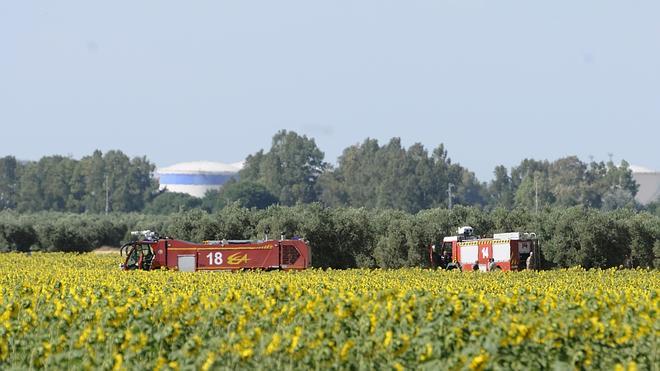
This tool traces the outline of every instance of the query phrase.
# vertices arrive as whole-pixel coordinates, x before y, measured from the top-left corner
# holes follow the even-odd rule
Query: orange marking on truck
[[[237,265],[242,263],[246,263],[250,261],[247,254],[240,255],[240,253],[236,253],[229,256],[228,256],[227,260],[227,264],[232,265]]]

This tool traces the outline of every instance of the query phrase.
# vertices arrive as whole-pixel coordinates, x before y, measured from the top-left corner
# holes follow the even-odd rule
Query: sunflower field
[[[244,272],[186,273],[170,271],[120,271],[118,255],[47,253],[23,254],[0,254],[0,369],[157,369],[189,370],[232,369],[435,369],[658,369],[660,274],[657,270],[589,270],[575,269],[518,273],[502,272],[488,273],[407,269],[385,270],[309,270],[301,272]]]

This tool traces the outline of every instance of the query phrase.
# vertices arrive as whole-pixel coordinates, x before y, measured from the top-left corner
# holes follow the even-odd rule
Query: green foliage
[[[66,369],[119,370],[299,370],[418,370],[658,370],[658,318],[660,272],[643,270],[592,270],[574,269],[514,274],[478,274],[418,269],[395,269],[309,270],[302,272],[263,272],[254,270],[230,273],[184,274],[174,271],[124,272],[116,268],[120,258],[108,254],[0,254],[0,319],[0,370]]]
[[[150,216],[132,213],[113,213],[108,215],[90,214],[78,214],[54,212],[47,212],[28,214],[20,214],[13,211],[0,211],[0,251],[75,251],[82,252],[89,251],[104,245],[119,246],[122,242],[130,239],[130,231],[150,229],[166,234],[170,232],[173,221],[171,217],[151,215]]]
[[[656,251],[656,246],[660,241],[660,217],[652,215],[648,213],[635,213],[629,210],[616,212],[619,218],[626,226],[630,240],[630,255],[625,262],[626,266],[657,267],[660,262],[660,251]],[[653,249],[649,248],[653,245]]]
[[[407,236],[412,226],[412,218],[406,213],[399,211],[391,211],[387,210],[377,214],[374,221],[377,230],[381,232],[377,236],[377,241],[373,255],[377,266],[384,268],[397,268],[407,266],[409,249]]]
[[[646,210],[651,214],[660,217],[660,199],[659,199],[655,201],[647,205],[646,206]]]
[[[248,157],[238,179],[229,181],[221,190],[210,191],[200,203],[180,196],[157,196],[157,182],[150,177],[155,167],[144,157],[130,158],[119,151],[110,151],[104,154],[99,151],[77,160],[61,156],[47,156],[36,162],[19,163],[11,156],[0,159],[0,209],[15,209],[22,212],[55,211],[100,213],[106,209],[106,191],[108,191],[110,211],[130,212],[167,213],[198,207],[212,213],[236,202],[242,207],[262,209],[275,204],[289,206],[319,202],[331,207],[365,207],[369,209],[395,209],[412,213],[448,205],[448,186],[452,185],[452,205],[478,206],[490,210],[498,208],[535,210],[544,208],[583,206],[611,211],[623,208],[639,208],[634,199],[639,189],[625,160],[616,166],[613,162],[582,162],[574,155],[551,162],[526,159],[509,170],[501,165],[494,168],[494,179],[488,184],[480,182],[472,172],[451,161],[442,143],[430,153],[419,142],[405,149],[398,137],[381,146],[374,138],[344,149],[334,169],[324,162],[324,155],[313,139],[283,129],[274,135],[269,151],[262,150]],[[647,207],[650,212],[658,214],[657,202]]]
[[[317,203],[309,205],[298,205],[294,207],[273,206],[261,212],[257,212],[255,218],[255,237],[262,237],[268,231],[270,238],[279,238],[282,234],[285,238],[304,237],[312,246],[312,261],[315,266],[338,268],[358,266],[358,261],[366,266],[374,265],[369,251],[372,235],[369,230],[368,213],[362,209],[330,209]]]
[[[548,175],[538,171],[530,175],[523,178],[515,194],[515,203],[516,207],[521,207],[530,210],[535,210],[537,207],[537,199],[538,201],[538,208],[541,209],[550,206],[555,203],[555,197],[551,190]]]
[[[602,198],[602,209],[608,211],[615,210],[623,208],[635,208],[635,202],[633,194],[629,191],[624,189],[611,189],[604,194]]]
[[[98,213],[105,210],[107,190],[110,211],[141,211],[156,189],[158,184],[150,177],[155,167],[143,157],[131,159],[119,151],[109,151],[104,155],[99,151],[95,151],[93,155],[77,160],[61,156],[46,156],[37,161],[19,165],[12,156],[0,159],[0,209],[16,209],[22,212],[49,211],[90,212]]]
[[[50,251],[71,251],[84,252],[93,250],[94,248],[106,245],[114,245],[116,241],[121,240],[126,232],[126,226],[119,222],[114,223],[108,218],[97,216],[86,216],[71,214],[62,218],[58,218],[51,223],[45,223],[37,226],[36,229],[40,244]]]
[[[148,214],[168,214],[199,208],[202,204],[202,199],[197,198],[184,193],[170,192],[162,192],[149,202],[144,209],[144,212]]]
[[[272,193],[262,184],[250,181],[238,181],[232,179],[224,185],[217,194],[218,200],[217,205],[211,210],[217,210],[227,205],[236,203],[242,207],[251,208],[263,209],[271,205],[277,204],[279,201],[276,196]]]
[[[508,210],[503,207],[500,207],[493,210],[490,214],[490,219],[491,217],[493,231],[532,231],[537,230],[537,225],[535,222],[535,216],[525,208],[517,208],[512,210]]]
[[[307,203],[316,201],[318,196],[317,181],[328,165],[323,161],[324,155],[316,145],[314,140],[291,131],[281,130],[273,137],[271,149],[265,154],[262,150],[255,154],[247,157],[244,168],[239,173],[240,182],[247,181],[261,184],[284,205],[294,205],[299,202]]]
[[[569,267],[579,265],[587,268],[620,266],[633,267],[651,267],[658,264],[658,242],[660,238],[660,218],[646,212],[638,213],[630,209],[607,212],[579,207],[543,209],[537,216],[523,207],[509,211],[501,207],[489,212],[474,207],[458,206],[451,210],[438,208],[425,210],[415,214],[389,209],[343,208],[328,208],[319,203],[291,207],[271,206],[265,209],[248,209],[234,203],[214,213],[198,209],[167,215],[152,215],[129,213],[115,213],[107,215],[56,213],[20,214],[8,211],[0,212],[0,250],[40,250],[87,251],[103,245],[119,245],[130,238],[129,231],[149,229],[174,238],[193,241],[232,239],[262,239],[267,234],[270,239],[299,237],[306,239],[312,248],[312,261],[314,266],[335,268],[428,266],[428,245],[441,242],[444,236],[454,235],[459,226],[470,225],[482,236],[500,232],[523,231],[537,233],[546,267]]]
[[[69,181],[72,177],[75,165],[75,160],[61,156],[48,156],[43,158],[37,162],[28,163],[25,167],[19,182],[19,189],[17,209],[21,211],[37,211],[41,210],[68,211],[67,206],[67,202],[71,194],[69,185]]]
[[[548,237],[543,245],[543,252],[546,259],[558,266],[565,267],[578,265],[589,268],[595,267],[630,266],[648,266],[653,263],[650,256],[653,243],[660,238],[660,225],[646,224],[647,220],[642,214],[637,215],[630,212],[619,212],[607,213],[579,207],[564,209],[556,209],[545,212],[541,219],[544,226],[544,234]]]
[[[200,241],[208,239],[214,239],[215,236],[208,232],[208,226],[210,223],[209,214],[201,210],[197,209],[182,213],[176,218],[176,222],[171,226],[172,235],[179,239],[191,241]]]
[[[541,210],[546,207],[569,207],[578,205],[609,210],[635,206],[634,197],[638,191],[638,186],[632,177],[632,173],[627,162],[623,161],[618,167],[613,163],[593,162],[589,164],[583,163],[575,155],[551,162],[527,159],[523,160],[520,165],[511,170],[510,182],[505,168],[501,166],[496,167],[495,178],[489,186],[490,194],[490,207],[496,207],[501,206],[510,208],[509,199],[509,187],[514,195],[514,206],[534,210],[536,206],[536,200],[538,195],[538,206]]]
[[[37,235],[33,225],[32,224],[20,219],[15,213],[10,213],[7,218],[3,218],[3,221],[0,225],[0,251],[6,251],[10,250],[28,252],[32,246],[37,242]]]
[[[242,207],[238,203],[234,203],[212,215],[211,228],[213,239],[244,239],[257,238],[257,232],[254,227],[256,224],[258,215],[250,210]]]
[[[319,182],[322,190],[320,199],[327,205],[375,208],[389,208],[412,212],[447,204],[447,188],[449,183],[454,184],[453,203],[458,204],[481,205],[485,203],[485,186],[477,181],[473,173],[456,164],[452,164],[442,144],[430,156],[422,145],[417,143],[407,149],[403,148],[399,138],[394,138],[381,147],[376,139],[367,139],[362,144],[352,146],[344,150],[336,169],[322,175]]]
[[[512,208],[514,204],[514,190],[512,180],[508,173],[507,169],[503,166],[500,165],[495,168],[494,173],[494,179],[490,184],[488,189],[490,197],[489,204],[494,207],[502,207],[508,209]]]
[[[13,156],[7,156],[0,159],[0,210],[7,209],[12,209],[16,207],[17,197],[18,183],[21,167]]]
[[[216,189],[211,189],[206,192],[202,200],[201,208],[208,212],[212,212],[220,210],[227,205],[226,201],[220,196],[220,190]],[[231,179],[228,183],[232,182]]]

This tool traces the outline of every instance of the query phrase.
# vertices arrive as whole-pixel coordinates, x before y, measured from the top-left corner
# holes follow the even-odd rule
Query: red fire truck
[[[497,270],[510,271],[522,270],[526,268],[527,259],[531,256],[531,264],[534,269],[540,268],[540,250],[535,233],[522,233],[518,232],[498,233],[494,234],[492,238],[482,238],[474,235],[472,226],[459,227],[457,236],[444,237],[441,245],[432,245],[429,249],[429,256],[432,267],[437,268],[451,269],[456,268],[466,271],[472,271],[476,266],[481,271]],[[491,269],[491,258],[494,264]]]
[[[163,267],[186,272],[249,269],[275,269],[298,270],[307,268],[311,266],[311,255],[309,246],[301,239],[289,239],[253,241],[247,240],[228,240],[206,241],[202,243],[195,243],[165,237],[161,238],[156,233],[149,231],[140,231],[131,233],[139,238],[122,246],[120,252],[126,252],[126,260],[120,267],[125,270],[133,270],[137,269],[146,270],[158,269]]]

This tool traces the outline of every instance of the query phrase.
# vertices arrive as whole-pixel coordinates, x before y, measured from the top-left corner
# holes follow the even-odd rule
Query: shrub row
[[[48,251],[87,252],[104,245],[117,246],[130,238],[130,231],[134,228],[165,228],[172,223],[171,218],[162,216],[149,216],[133,213],[115,213],[108,215],[47,212],[28,214],[22,214],[11,211],[1,211],[0,216],[0,251]]]
[[[313,265],[320,267],[344,268],[357,267],[375,267],[390,268],[427,265],[427,249],[430,244],[440,242],[443,236],[453,235],[460,225],[471,225],[479,234],[488,235],[496,232],[513,231],[536,232],[539,238],[546,267],[567,267],[580,265],[587,268],[621,266],[660,267],[660,218],[654,215],[626,210],[607,212],[579,207],[547,209],[536,215],[520,208],[510,211],[501,208],[487,213],[477,208],[459,206],[452,209],[430,209],[411,214],[395,210],[376,210],[361,208],[327,208],[317,203],[292,207],[274,206],[264,210],[252,210],[231,205],[211,215],[203,210],[195,210],[164,216],[136,214],[132,213],[103,215],[53,213],[19,214],[12,212],[0,212],[0,250],[35,251],[89,251],[103,245],[117,246],[130,238],[129,230],[151,229],[172,237],[194,241],[209,239],[245,239],[274,238],[299,236],[308,240],[313,250]]]

